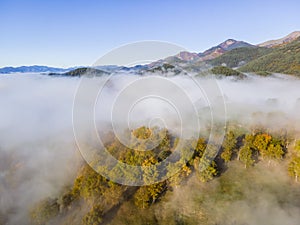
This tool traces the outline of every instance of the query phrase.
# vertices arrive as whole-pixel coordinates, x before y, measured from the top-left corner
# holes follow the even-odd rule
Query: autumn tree
[[[203,155],[207,146],[207,143],[205,139],[203,138],[199,138],[197,141],[195,149],[195,157],[200,157],[200,159]]]
[[[269,134],[263,133],[261,134],[259,134],[255,135],[255,137],[253,143],[254,146],[258,151],[262,157],[263,159],[267,157],[268,157],[269,152],[268,151],[268,146],[270,143],[272,139],[272,138]]]
[[[180,163],[176,163],[172,164],[170,163],[167,167],[167,173],[168,181],[170,186],[174,186],[176,187],[181,184],[182,181],[191,174],[192,171],[190,167],[186,165],[186,164],[182,166]]]
[[[253,144],[253,145],[258,152],[259,152],[263,159],[267,159],[269,162],[270,165],[271,160],[277,160],[282,159],[283,156],[285,152],[284,149],[284,145],[283,141],[275,138],[268,134],[264,133],[260,134],[257,134],[254,139]]]

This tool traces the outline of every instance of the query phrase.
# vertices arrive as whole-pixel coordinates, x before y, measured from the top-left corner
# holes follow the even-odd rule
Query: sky
[[[150,1],[146,0],[142,1],[133,0],[129,1],[75,0],[54,0],[50,1],[34,0],[0,0],[0,67],[9,66],[34,65],[45,65],[59,67],[65,67],[91,65],[100,57],[119,46],[138,41],[153,40],[168,42],[181,46],[192,52],[201,52],[224,41],[229,38],[246,41],[252,44],[257,44],[267,40],[280,38],[292,32],[300,29],[300,19],[299,15],[300,1],[296,0],[253,0],[249,1],[239,0],[212,0],[208,1],[194,0],[187,1],[171,0],[160,1],[156,0]]]

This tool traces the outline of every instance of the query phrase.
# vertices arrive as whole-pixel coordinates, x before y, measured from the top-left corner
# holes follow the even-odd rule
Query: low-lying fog
[[[34,203],[43,198],[59,192],[65,186],[72,182],[81,159],[78,153],[73,133],[72,120],[73,101],[80,82],[80,78],[60,77],[32,74],[12,74],[0,76],[0,102],[1,106],[0,115],[0,225],[2,218],[8,219],[8,224],[26,224],[28,209]],[[300,120],[298,114],[300,107],[300,80],[293,77],[281,75],[266,77],[250,76],[246,79],[238,80],[224,78],[216,80],[216,84],[219,90],[209,93],[197,86],[194,79],[201,85],[211,81],[207,78],[190,78],[186,76],[178,76],[170,78],[158,78],[170,83],[177,85],[177,90],[166,87],[163,93],[164,85],[160,86],[155,98],[139,99],[129,107],[126,101],[117,102],[116,96],[137,96],[145,90],[149,88],[147,82],[141,82],[138,86],[134,86],[134,81],[145,78],[132,75],[123,76],[119,75],[109,80],[97,102],[95,109],[99,123],[98,129],[102,131],[101,122],[109,123],[112,117],[114,123],[123,122],[122,113],[129,116],[130,123],[137,121],[140,126],[146,118],[146,125],[167,124],[168,128],[172,130],[172,124],[180,125],[180,116],[191,115],[197,109],[201,117],[201,110],[209,109],[209,106],[219,108],[218,103],[222,104],[224,98],[226,118],[237,120],[241,123],[251,124],[258,123],[271,127],[288,127],[299,130],[300,126]],[[176,111],[176,105],[185,104],[184,98],[177,101],[170,96],[175,96],[182,92],[187,94],[194,108],[187,108]],[[117,113],[109,113],[116,103],[118,103]],[[95,82],[105,78],[89,78]],[[133,85],[128,93],[125,92],[130,85]],[[132,128],[136,125],[127,124]],[[165,96],[160,98],[160,92]],[[222,109],[219,114],[224,114]],[[218,118],[223,116],[218,114]]]

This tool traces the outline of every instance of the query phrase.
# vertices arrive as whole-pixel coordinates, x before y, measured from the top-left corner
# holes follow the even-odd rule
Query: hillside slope
[[[70,77],[79,76],[97,76],[108,75],[109,73],[105,71],[99,69],[83,67],[82,68],[78,68],[67,72],[65,73],[49,73],[49,75],[56,76],[56,75],[63,76],[72,76]]]
[[[265,71],[275,73],[282,73],[287,74],[296,75],[300,76],[300,37],[289,44],[281,47],[275,48],[272,52],[268,54],[258,58],[241,67],[239,71],[248,72],[254,72]]]
[[[208,62],[214,66],[220,66],[224,64],[228,67],[232,68],[241,66],[257,58],[272,52],[272,49],[258,47],[256,48],[243,47],[241,48],[234,49]]]

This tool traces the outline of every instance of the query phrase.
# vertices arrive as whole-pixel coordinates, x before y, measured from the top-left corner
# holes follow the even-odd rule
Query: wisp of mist
[[[82,160],[78,151],[73,133],[72,120],[72,113],[74,97],[81,78],[52,76],[33,74],[11,74],[0,76],[0,102],[1,106],[0,115],[0,225],[1,217],[5,217],[9,224],[29,224],[28,211],[33,204],[42,199],[59,193],[64,187],[71,185]],[[268,127],[288,127],[298,131],[300,120],[297,114],[300,109],[300,80],[292,77],[281,75],[267,77],[249,76],[245,79],[237,80],[224,78],[216,80],[223,96],[215,97],[216,103],[220,97],[225,101],[227,120],[237,120],[242,124],[262,124]],[[118,75],[110,80],[110,85],[103,90],[105,99],[97,103],[98,121],[109,123],[111,118],[107,114],[107,107],[112,104],[119,92],[131,82],[140,78],[136,75]],[[202,110],[215,102],[208,102],[203,96],[199,95],[199,89],[195,85],[193,80],[189,76],[180,75],[175,77],[163,78],[170,80],[182,88],[190,97],[198,111],[200,118]],[[138,121],[138,126],[142,125],[142,121],[157,114],[167,117],[171,110],[158,101],[146,101],[136,109],[132,118]],[[210,78],[194,78],[200,83]],[[99,130],[105,131],[106,127],[97,126]],[[172,123],[168,123],[168,129],[172,129]],[[242,206],[248,210],[249,206]],[[101,77],[92,79],[105,79]],[[243,207],[238,210],[243,212]],[[137,89],[137,93],[141,90]]]

